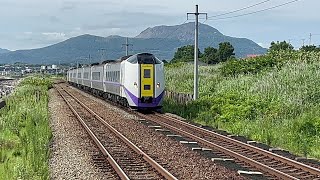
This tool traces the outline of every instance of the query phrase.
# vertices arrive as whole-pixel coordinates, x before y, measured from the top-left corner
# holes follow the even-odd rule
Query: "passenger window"
[[[144,69],[144,78],[150,78],[151,76],[150,69]]]

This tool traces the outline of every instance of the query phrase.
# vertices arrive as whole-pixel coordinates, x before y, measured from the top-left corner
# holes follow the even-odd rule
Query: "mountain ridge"
[[[7,49],[6,49],[0,48],[0,54],[5,53],[7,53],[11,51]]]
[[[61,42],[37,49],[12,51],[4,54],[0,54],[0,62],[20,62],[36,64],[71,63],[78,63],[76,62],[88,63],[100,61],[107,59],[117,59],[126,54],[122,44],[125,43],[126,38],[121,36],[115,35],[104,37],[87,34],[84,34],[79,36],[73,37]],[[154,54],[161,59],[171,60],[177,48],[194,43],[194,23],[184,23],[186,24],[171,26],[156,26],[152,28],[147,28],[138,35],[132,38],[129,38],[129,43],[135,45],[130,50],[131,54],[142,52],[149,52]],[[216,47],[217,48],[220,42],[229,41],[234,46],[236,55],[238,57],[244,57],[248,54],[263,54],[267,51],[251,40],[244,38],[237,38],[224,35],[216,29],[210,26],[204,24],[200,24],[199,33],[199,47],[201,51],[208,46]]]

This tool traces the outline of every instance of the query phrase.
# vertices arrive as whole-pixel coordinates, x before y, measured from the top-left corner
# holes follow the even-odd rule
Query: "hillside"
[[[320,159],[320,115],[319,111],[320,93],[320,63],[318,58],[320,53],[293,52],[273,55],[272,54],[240,61],[231,61],[212,66],[199,66],[199,87],[200,99],[192,102],[185,105],[177,104],[167,99],[164,105],[165,111],[180,115],[192,121],[208,126],[225,130],[231,133],[245,136],[256,141],[262,142],[269,145],[282,148],[303,156],[314,157]],[[189,93],[193,93],[193,71],[193,64],[168,64],[165,69],[166,87],[169,91]]]
[[[0,55],[0,62],[20,62],[41,64],[45,63],[49,64],[54,63],[76,63],[77,61],[83,63],[90,63],[88,59],[89,53],[91,57],[91,62],[99,61],[102,59],[116,59],[126,54],[122,45],[125,41],[125,37],[117,36],[101,37],[87,34],[71,38],[62,42],[43,48],[28,50],[19,50],[3,54]],[[146,29],[137,36],[133,38],[129,38],[129,42],[134,45],[130,50],[131,54],[142,52],[150,52],[155,54],[161,59],[171,60],[177,48],[184,45],[193,44],[194,32],[193,33],[194,26],[193,22],[176,26],[159,26]],[[225,36],[213,27],[202,24],[200,26],[199,43],[202,50],[208,46],[212,46],[217,47],[220,42],[227,41],[231,42],[235,48],[236,56],[241,57],[245,56],[248,54],[262,54],[267,51],[249,39],[241,38],[236,38]],[[102,51],[101,49],[106,49]]]
[[[0,54],[10,52],[10,50],[0,48]]]

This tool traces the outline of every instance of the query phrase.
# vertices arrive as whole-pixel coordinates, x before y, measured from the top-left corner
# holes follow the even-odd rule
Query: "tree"
[[[219,48],[217,52],[217,54],[219,62],[223,62],[227,60],[232,57],[234,57],[235,53],[234,52],[234,48],[231,44],[230,42],[224,42],[219,44]]]
[[[273,40],[271,43],[270,49],[269,47],[269,52],[274,52],[282,50],[286,50],[291,51],[295,48],[293,46],[285,41],[281,42],[277,41],[276,44]]]
[[[175,53],[174,57],[171,62],[186,62],[193,61],[194,59],[194,46],[192,45],[189,45],[185,46],[178,48],[177,52]],[[201,53],[199,49],[198,48],[199,57],[201,57]]]
[[[313,51],[318,52],[320,52],[320,47],[316,47],[315,45],[305,45],[307,46],[302,46],[300,49],[300,50],[309,52]]]
[[[203,58],[202,56],[202,61],[209,64],[214,64],[219,63],[218,55],[217,54],[218,50],[216,48],[210,47],[208,47],[204,49]]]

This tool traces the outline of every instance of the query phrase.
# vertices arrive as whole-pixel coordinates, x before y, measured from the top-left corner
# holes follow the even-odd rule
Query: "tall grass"
[[[261,68],[253,73],[240,73],[227,76],[223,72],[225,64],[221,64],[220,67],[200,67],[201,78],[200,83],[200,99],[185,106],[177,105],[169,100],[165,100],[165,110],[180,114],[189,119],[203,124],[226,130],[233,133],[246,136],[273,146],[278,146],[284,148],[301,155],[320,158],[320,113],[318,110],[320,106],[320,65],[319,54],[315,53],[304,54],[295,52],[289,53],[278,54],[279,58],[286,58],[282,62],[282,66],[271,66],[268,63],[266,69]],[[177,68],[166,67],[167,87],[179,90],[179,86],[186,87],[192,86],[192,78],[190,78],[193,72],[192,65],[184,65]],[[183,90],[183,92],[192,92],[192,88]],[[182,74],[186,74],[185,78],[189,80],[182,81],[184,78]],[[190,83],[186,86],[184,83]]]
[[[51,131],[49,126],[48,101],[48,88],[50,88],[52,83],[49,79],[44,79],[37,77],[29,77],[24,80],[21,83],[14,93],[6,100],[7,104],[6,107],[0,110],[0,179],[48,179],[48,147],[51,136]]]

